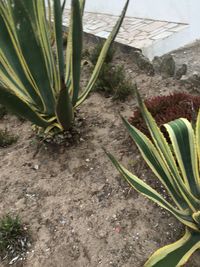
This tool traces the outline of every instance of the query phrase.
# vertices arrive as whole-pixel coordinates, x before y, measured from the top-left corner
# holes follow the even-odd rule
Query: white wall
[[[174,22],[181,22],[188,23],[190,15],[189,16],[189,11],[194,2],[198,4],[196,7],[199,12],[200,8],[200,0],[141,0],[130,0],[129,7],[127,12],[127,16],[163,20]],[[86,11],[100,13],[105,13],[115,15],[119,15],[124,5],[126,0],[86,0]],[[69,7],[70,0],[68,0],[67,4]]]
[[[190,3],[190,1],[193,3],[190,5],[189,12],[189,22],[191,30],[191,34],[193,39],[199,39],[200,37],[200,12],[199,14],[200,6],[200,0],[188,0]]]
[[[144,18],[154,19],[166,21],[184,23],[188,23],[189,27],[169,37],[154,43],[154,45],[150,47],[143,51],[145,55],[151,58],[156,55],[161,55],[170,51],[171,51],[196,40],[196,39],[200,39],[200,0],[130,0],[128,10],[126,16]],[[86,11],[90,12],[111,14],[112,15],[119,15],[126,1],[127,0],[86,0]],[[71,0],[67,0],[67,5],[69,8]]]

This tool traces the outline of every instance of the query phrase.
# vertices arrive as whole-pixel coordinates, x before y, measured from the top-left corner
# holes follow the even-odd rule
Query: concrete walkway
[[[156,55],[160,56],[160,55],[170,51],[166,51],[175,48],[170,48],[169,42],[177,42],[177,36],[186,29],[188,28],[188,24],[182,24],[178,23],[145,19],[140,18],[126,17],[123,23],[116,39],[117,42],[122,43],[129,46],[138,48],[142,49],[143,53],[151,59]],[[99,37],[107,38],[115,23],[118,17],[110,15],[85,12],[84,17],[84,31],[88,33],[93,34]],[[63,24],[68,27],[69,19],[69,10],[65,9],[63,19]]]

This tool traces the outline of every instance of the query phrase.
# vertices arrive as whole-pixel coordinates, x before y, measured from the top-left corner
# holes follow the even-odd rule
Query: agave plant
[[[15,113],[29,120],[36,125],[46,129],[47,132],[54,127],[64,130],[69,129],[73,122],[75,109],[84,101],[94,85],[97,79],[108,51],[119,30],[127,9],[129,1],[127,1],[120,17],[103,47],[93,72],[86,87],[80,91],[81,62],[82,40],[82,20],[85,3],[85,0],[71,0],[71,16],[68,34],[68,42],[66,50],[66,56],[64,56],[62,34],[62,11],[64,7],[59,0],[48,1],[49,5],[48,13],[45,4],[46,0],[2,0],[0,3],[0,95],[0,103],[12,110]],[[49,25],[53,25],[52,29],[55,40],[54,48],[51,45],[52,41],[50,29]],[[50,15],[51,23],[49,20]]]
[[[171,146],[167,143],[162,133],[137,92],[137,97],[142,114],[150,132],[152,141],[139,130],[130,124],[127,120],[123,119],[125,125],[147,164],[166,189],[172,200],[172,204],[166,200],[163,196],[146,183],[130,172],[123,166],[109,153],[107,154],[116,168],[134,189],[141,193],[174,215],[181,223],[185,225],[185,235],[178,241],[162,248],[155,252],[145,264],[144,267],[172,267],[184,265],[193,252],[200,247],[200,177],[199,173],[200,161],[200,111],[198,115],[196,125],[194,130],[191,124],[187,119],[181,118],[164,125],[168,133],[171,140]]]

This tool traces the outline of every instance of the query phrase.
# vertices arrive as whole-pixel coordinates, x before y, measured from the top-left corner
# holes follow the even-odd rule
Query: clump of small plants
[[[30,241],[30,237],[27,231],[27,227],[20,221],[19,217],[15,217],[8,215],[6,215],[6,216],[0,219],[0,261],[4,261],[9,263],[9,265],[16,263],[17,261],[21,261],[25,259],[27,252],[31,245]]]
[[[128,80],[127,79],[124,67],[119,65],[115,65],[112,63],[114,55],[115,50],[114,50],[113,46],[112,46],[109,51],[106,58],[101,71],[99,75],[99,77],[94,88],[95,91],[102,92],[108,97],[112,96],[113,99],[125,100],[127,97],[133,93],[134,85]],[[98,59],[99,51],[101,51],[103,45],[104,44],[100,43],[92,50],[89,56],[89,59],[93,65],[95,65]]]
[[[104,44],[103,42],[99,42],[92,50],[92,52],[91,50],[89,54],[88,52],[89,59],[93,65],[95,65],[97,61]],[[113,59],[115,51],[113,45],[112,45],[109,50],[106,56],[104,63],[111,63]]]
[[[17,142],[18,138],[18,136],[11,133],[6,129],[2,130],[1,128],[0,131],[0,147],[4,148],[9,146]]]
[[[109,63],[104,63],[104,65],[96,84],[94,90],[105,93],[106,96],[112,96],[113,99],[125,100],[127,97],[133,93],[134,85],[129,81],[126,78],[124,67],[119,65],[115,66]]]
[[[179,118],[185,118],[192,122],[196,121],[197,116],[200,106],[200,96],[196,96],[191,94],[175,92],[169,95],[158,96],[145,100],[145,104],[148,109],[153,116],[157,124],[161,129],[166,138],[169,139],[167,133],[165,129],[162,125],[171,121],[175,120]],[[131,118],[129,118],[129,122],[134,126],[144,133],[145,135],[149,136],[149,132],[147,127],[144,121],[141,113],[139,109],[140,108],[136,108]]]

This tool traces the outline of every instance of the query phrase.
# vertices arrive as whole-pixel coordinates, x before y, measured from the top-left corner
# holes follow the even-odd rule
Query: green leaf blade
[[[64,130],[69,130],[70,126],[71,127],[74,117],[73,108],[70,97],[68,92],[68,88],[65,86],[64,79],[62,82],[62,88],[60,91],[59,96],[57,102],[56,109],[56,113],[57,119],[60,124]]]
[[[31,105],[30,105],[21,99],[20,98],[19,96],[13,94],[7,90],[7,89],[0,86],[0,103],[5,106],[12,111],[22,117],[41,127],[46,128],[49,126],[49,122],[42,118],[36,111],[32,109]]]
[[[17,39],[19,45],[18,50],[18,56],[19,58],[21,53],[21,61],[25,70],[26,68],[26,74],[32,82],[35,89],[40,96],[44,104],[45,108],[45,112],[49,115],[54,115],[55,97],[54,91],[51,85],[51,81],[49,79],[46,62],[45,61],[45,56],[43,53],[42,45],[40,37],[43,34],[40,30],[38,23],[37,2],[33,1],[19,0],[15,0],[13,5],[11,5],[11,17],[13,25],[12,26],[13,33]],[[39,15],[45,16],[44,12]]]
[[[198,232],[189,231],[187,228],[184,236],[178,241],[174,243],[164,247],[155,252],[146,263],[143,267],[172,267],[183,266],[188,260],[191,255],[199,248],[200,248],[200,233]]]
[[[60,79],[64,79],[64,57],[63,50],[62,25],[62,8],[60,0],[54,0],[53,2],[54,20],[54,30],[56,45],[56,50],[57,58],[59,66]]]
[[[131,137],[134,141],[139,149],[145,161],[167,190],[177,206],[182,209],[184,209],[188,208],[187,202],[185,202],[181,196],[181,193],[179,189],[175,183],[174,184],[173,178],[168,169],[166,164],[162,159],[159,153],[159,152],[150,140],[140,131],[133,126],[127,121],[123,118],[122,117],[123,122],[129,133]]]
[[[2,72],[2,74],[0,74],[0,79],[3,80],[3,75],[7,76],[8,80],[5,85],[10,88],[12,90],[16,89],[15,88],[11,88],[9,84],[9,80],[13,80],[14,79],[16,83],[16,77],[18,78],[20,82],[26,90],[25,92],[22,87],[22,86],[19,85],[19,81],[16,85],[17,89],[28,97],[28,96],[32,98],[32,102],[36,104],[41,110],[43,109],[43,105],[41,99],[39,95],[35,90],[28,79],[27,78],[15,49],[15,47],[13,43],[6,24],[3,18],[3,12],[1,4],[0,5],[0,27],[1,29],[0,34],[1,44],[0,65],[0,69]]]
[[[79,0],[72,0],[72,15],[71,28],[69,31],[71,32],[72,42],[72,52],[71,50],[72,56],[72,67],[71,65],[72,75],[72,102],[73,106],[75,106],[78,98],[80,86],[81,63],[82,45],[82,35],[83,31],[82,26],[82,15],[81,8]]]
[[[190,189],[191,193],[198,198],[200,195],[200,183],[198,169],[198,160],[194,132],[192,126],[187,119],[179,119],[164,125],[168,132],[172,143],[174,153],[177,160],[183,177],[185,182]]]

